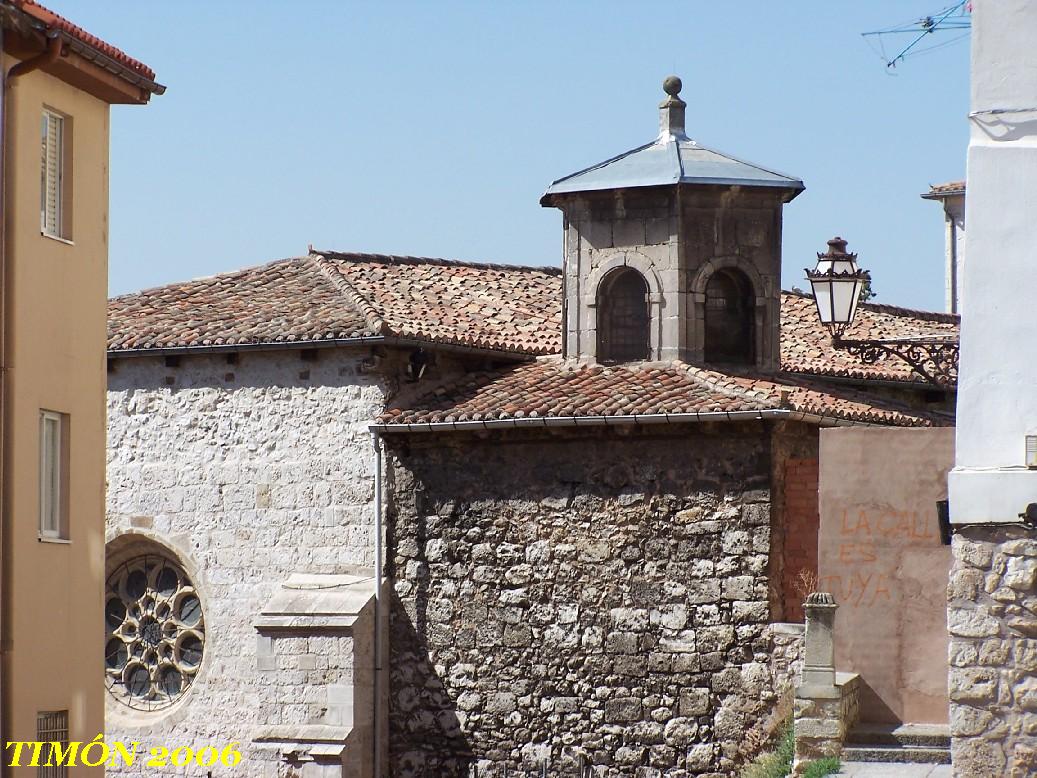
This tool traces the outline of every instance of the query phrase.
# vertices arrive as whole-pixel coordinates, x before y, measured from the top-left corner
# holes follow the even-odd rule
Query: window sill
[[[38,535],[38,542],[62,545],[69,545],[72,541],[69,539],[53,537]]]
[[[64,238],[60,236],[45,232],[46,231],[41,231],[41,236],[58,242],[69,246],[73,246],[76,244],[70,239]]]

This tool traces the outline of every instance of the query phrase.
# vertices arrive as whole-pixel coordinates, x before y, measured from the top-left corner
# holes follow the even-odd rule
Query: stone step
[[[848,734],[846,740],[847,744],[859,744],[875,746],[908,746],[946,749],[950,747],[949,729],[946,725],[914,724],[889,725],[884,724],[865,723],[856,725]]]
[[[883,762],[921,764],[951,764],[951,754],[949,749],[930,747],[875,745],[865,745],[856,744],[844,746],[840,759],[845,762]]]

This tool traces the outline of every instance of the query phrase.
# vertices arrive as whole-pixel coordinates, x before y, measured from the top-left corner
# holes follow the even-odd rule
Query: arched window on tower
[[[705,292],[705,310],[704,357],[706,362],[729,364],[752,364],[754,360],[754,295],[751,283],[743,273],[737,270],[726,268],[717,271],[708,281]]]
[[[623,267],[608,273],[599,285],[597,295],[597,349],[598,361],[604,363],[616,363],[648,359],[650,351],[650,314],[647,283],[640,273],[630,267]]]

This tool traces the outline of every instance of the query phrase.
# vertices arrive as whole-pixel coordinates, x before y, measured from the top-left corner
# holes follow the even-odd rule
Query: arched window
[[[598,321],[597,326],[597,349],[598,361],[604,363],[615,363],[648,359],[650,350],[650,315],[647,283],[640,273],[627,266],[613,271],[606,275],[599,285],[597,296]]]
[[[754,296],[752,286],[744,274],[737,270],[726,268],[717,271],[707,283],[705,293],[704,354],[705,362],[733,364],[750,364],[754,362]]]

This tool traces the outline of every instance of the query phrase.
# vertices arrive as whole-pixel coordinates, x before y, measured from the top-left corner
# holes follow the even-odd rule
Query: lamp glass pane
[[[860,300],[860,296],[863,286],[863,280],[856,280],[852,297],[852,306],[849,319],[850,323],[854,320]]]
[[[816,281],[812,279],[810,281],[818,312],[822,324],[828,324],[832,322],[832,282],[828,280],[820,280]]]
[[[860,280],[851,277],[844,280],[832,280],[832,295],[833,319],[835,323],[844,324],[850,324],[856,307],[856,298],[859,292]]]

